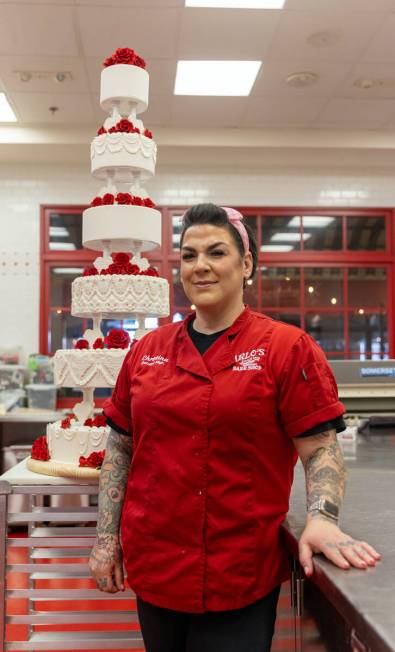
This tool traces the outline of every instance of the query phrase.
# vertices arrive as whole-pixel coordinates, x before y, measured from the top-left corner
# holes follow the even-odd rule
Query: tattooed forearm
[[[335,430],[319,434],[311,439],[308,446],[313,449],[302,460],[305,469],[306,477],[306,487],[307,509],[314,503],[321,499],[326,499],[340,507],[344,495],[346,474],[342,452],[337,440]],[[316,517],[322,517],[318,513]],[[312,516],[316,515],[313,511]]]
[[[104,552],[108,548],[108,544],[111,540],[118,539],[122,507],[124,499],[132,452],[132,438],[118,433],[111,430],[108,439],[106,452],[100,476],[98,512],[97,531],[97,537],[96,546]]]

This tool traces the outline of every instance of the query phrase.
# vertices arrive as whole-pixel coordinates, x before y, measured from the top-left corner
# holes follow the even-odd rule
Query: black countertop
[[[395,652],[395,429],[392,434],[359,436],[353,448],[351,443],[345,449],[348,478],[345,498],[341,514],[340,528],[355,538],[368,541],[383,557],[376,567],[365,570],[351,569],[346,571],[339,569],[320,555],[314,557],[314,573],[312,580],[356,631],[365,644],[370,646],[372,652]],[[296,469],[290,509],[285,526],[292,552],[297,551],[297,541],[305,524],[305,489],[303,469],[299,463]]]

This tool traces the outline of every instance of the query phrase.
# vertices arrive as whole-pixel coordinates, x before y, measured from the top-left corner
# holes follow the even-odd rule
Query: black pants
[[[241,609],[215,612],[193,613],[185,613],[157,607],[137,597],[137,609],[146,652],[270,652],[276,614],[276,610],[280,587],[276,587],[271,593],[255,602]]]

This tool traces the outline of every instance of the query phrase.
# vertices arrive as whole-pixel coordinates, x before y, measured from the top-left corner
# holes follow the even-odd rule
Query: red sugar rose
[[[119,253],[113,253],[112,255],[113,262],[119,265],[126,265],[130,260],[130,254],[123,252],[117,252]]]
[[[110,205],[114,204],[115,200],[115,199],[114,195],[110,193],[105,193],[102,199],[103,206],[104,205]]]
[[[83,276],[93,276],[98,274],[98,270],[93,266],[88,266],[90,267],[85,268],[83,272]]]
[[[155,268],[151,267],[148,268],[148,269],[141,273],[148,276],[157,277],[159,277],[159,274]]]
[[[129,48],[118,48],[112,55],[105,59],[103,63],[103,67],[108,67],[112,65],[123,64],[134,65],[145,69],[146,64],[144,60],[131,49]]]
[[[89,419],[86,419],[83,425],[86,426],[92,427],[93,423],[93,419],[91,418],[87,418]]]
[[[115,126],[111,127],[108,131],[108,133],[116,133],[118,131],[116,127],[117,126]]]
[[[103,126],[101,127],[100,128],[97,133],[97,136],[99,136],[108,132],[106,130]]]
[[[89,343],[86,339],[80,338],[76,343],[74,348],[80,350],[89,349]]]
[[[143,205],[150,208],[154,208],[155,207],[155,203],[149,198],[144,198],[143,203]]]
[[[44,435],[37,438],[33,443],[31,451],[31,458],[36,460],[47,461],[50,459],[46,437],[45,435]]]
[[[70,428],[71,424],[71,418],[68,416],[61,421],[61,428],[66,429]]]
[[[93,345],[93,349],[103,349],[104,347],[104,343],[102,338],[98,338],[94,341]]]
[[[116,130],[119,132],[129,132],[133,130],[133,124],[127,119],[121,119],[115,126]]]
[[[128,332],[122,329],[115,328],[110,330],[109,334],[104,338],[105,343],[108,348],[124,349],[128,347],[130,343],[130,338]]]
[[[79,467],[87,467],[99,469],[103,463],[105,454],[105,450],[98,452],[92,452],[86,459],[84,456],[80,456],[79,461]]]
[[[143,206],[144,202],[144,200],[140,197],[134,196],[132,200],[133,205],[142,206]]]
[[[103,201],[101,197],[97,196],[92,200],[90,205],[91,207],[100,206],[102,205]]]
[[[108,273],[113,275],[114,274],[126,274],[125,269],[123,265],[120,265],[113,263],[109,265],[109,266],[107,269]]]
[[[130,193],[121,193],[121,192],[117,194],[116,198],[116,202],[119,204],[125,205],[133,203],[132,202],[132,197]]]
[[[153,134],[152,133],[149,129],[145,128],[144,132],[144,136],[146,136],[146,137],[151,139],[153,138]]]
[[[104,414],[98,414],[93,420],[93,426],[100,427],[104,427],[107,425],[106,418]]]

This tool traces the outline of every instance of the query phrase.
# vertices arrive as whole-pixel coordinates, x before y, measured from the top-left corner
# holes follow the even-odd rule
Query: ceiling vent
[[[391,88],[395,86],[395,79],[389,78],[385,79],[375,78],[359,78],[354,81],[353,86],[364,90],[368,90],[372,88]]]

